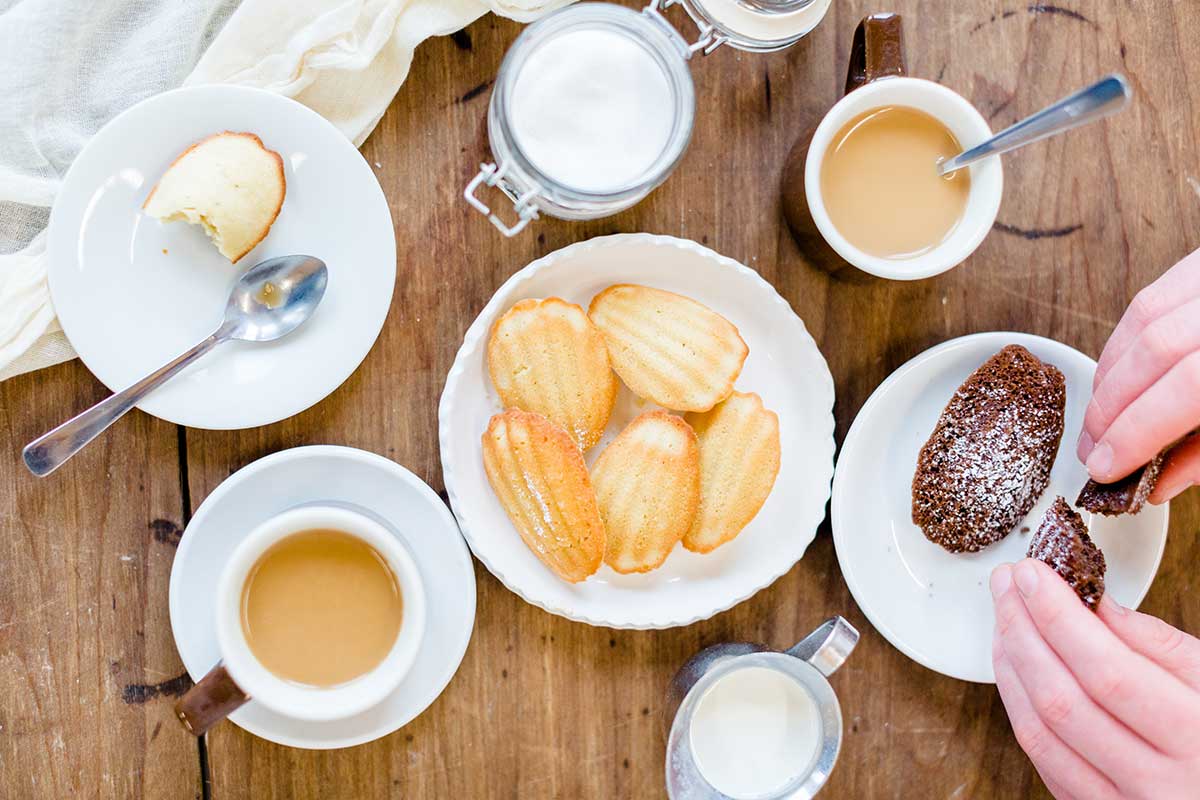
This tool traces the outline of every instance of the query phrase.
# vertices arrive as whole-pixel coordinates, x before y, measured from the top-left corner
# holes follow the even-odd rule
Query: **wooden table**
[[[694,139],[675,176],[637,208],[611,219],[582,224],[544,220],[509,242],[460,200],[461,188],[484,155],[487,87],[520,26],[492,16],[419,48],[409,80],[364,148],[391,203],[398,243],[398,288],[383,334],[362,366],[334,395],[301,416],[265,428],[235,432],[188,431],[135,412],[48,480],[35,480],[19,465],[19,446],[107,392],[77,361],[0,384],[0,797],[430,798],[653,797],[662,795],[664,742],[659,715],[666,681],[682,661],[705,644],[732,638],[787,645],[830,614],[845,613],[864,634],[858,650],[834,680],[847,719],[844,753],[824,796],[934,798],[1043,796],[1044,789],[1013,739],[995,688],[947,679],[916,665],[885,642],[858,612],[839,573],[827,522],[803,560],[776,584],[727,613],[683,629],[659,632],[609,631],[559,619],[520,601],[477,563],[478,613],[473,641],[456,679],[425,714],[391,737],[347,751],[309,752],[275,746],[224,723],[199,746],[175,724],[170,705],[190,683],[172,644],[166,589],[175,547],[192,511],[229,473],[270,452],[309,443],[338,443],[386,454],[441,489],[435,404],[464,330],[503,280],[530,260],[572,242],[616,231],[649,231],[696,239],[759,270],[792,304],[818,340],[836,378],[838,440],[871,390],[899,364],[936,343],[974,331],[1019,330],[1050,336],[1096,356],[1135,291],[1200,243],[1200,0],[1031,4],[1014,0],[894,1],[906,18],[910,73],[939,80],[970,98],[998,129],[1112,69],[1128,75],[1138,96],[1133,108],[1110,122],[1042,143],[1006,160],[1007,191],[996,229],[964,267],[940,278],[910,284],[841,282],[810,266],[782,225],[776,188],[790,144],[839,96],[853,24],[880,5],[839,0],[815,33],[782,54],[752,55],[724,48],[692,65],[700,107]],[[1142,608],[1192,632],[1200,631],[1200,491],[1173,503],[1171,533],[1161,571]]]

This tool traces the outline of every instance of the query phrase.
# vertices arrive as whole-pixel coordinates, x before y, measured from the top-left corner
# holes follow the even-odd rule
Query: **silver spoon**
[[[1132,97],[1132,90],[1123,75],[1112,74],[1092,85],[1063,99],[1002,131],[986,141],[951,158],[938,161],[938,173],[943,176],[990,156],[1004,153],[1042,139],[1106,117],[1127,107]]]
[[[322,299],[328,282],[327,266],[320,259],[305,255],[290,255],[266,260],[256,265],[242,275],[229,294],[223,320],[215,332],[189,350],[129,387],[114,394],[27,445],[22,453],[25,464],[33,474],[42,477],[51,473],[132,408],[149,393],[216,346],[232,339],[257,342],[271,341],[289,334],[309,318]]]

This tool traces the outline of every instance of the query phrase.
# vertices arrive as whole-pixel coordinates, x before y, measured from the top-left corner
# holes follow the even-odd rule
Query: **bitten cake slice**
[[[700,448],[700,505],[691,528],[684,537],[683,544],[689,550],[706,553],[735,538],[757,514],[771,492],[780,467],[781,452],[778,416],[766,408],[758,394],[736,392],[709,412],[688,414],[686,418],[696,432]]]
[[[504,405],[541,414],[566,429],[580,449],[587,450],[599,440],[609,419],[617,395],[618,381],[612,370],[603,335],[591,322],[581,307],[558,298],[521,300],[496,321],[487,344],[487,362],[490,375]]]
[[[594,298],[589,307],[589,316],[604,335],[614,369],[636,395],[670,409],[681,411],[706,411],[730,395],[749,351],[735,326],[723,317],[700,303],[674,293],[642,286],[622,284],[609,287]]]
[[[1096,610],[1105,589],[1104,578],[1106,567],[1104,556],[1089,536],[1088,529],[1081,516],[1070,507],[1064,498],[1058,497],[1047,511],[1031,540],[1027,555],[1048,565],[1065,580],[1091,610]]]
[[[143,209],[149,215],[163,221],[183,221],[202,226],[221,254],[236,263],[267,235],[281,208],[286,190],[283,162],[279,154],[266,148],[258,135],[225,131],[203,139],[182,152],[163,174],[144,202]]]
[[[1090,512],[1110,516],[1139,513],[1156,485],[1169,449],[1169,447],[1157,455],[1151,462],[1122,479],[1110,484],[1101,484],[1089,478],[1076,500],[1076,505]]]
[[[957,389],[920,452],[912,486],[912,518],[928,538],[951,552],[975,552],[1003,538],[1028,513],[1047,486],[1063,432],[1066,389],[1063,375],[1055,366],[1044,363],[1023,347],[1011,344],[984,363]]]
[[[507,514],[525,543],[544,564],[563,580],[578,583],[599,569],[604,554],[605,534],[590,479],[581,452],[566,431],[538,414],[510,409],[492,417],[482,441],[484,467],[490,483]]]
[[[604,562],[619,573],[647,572],[660,566],[691,526],[700,501],[699,447],[695,431],[679,417],[664,411],[650,411],[634,419],[600,455],[593,466],[591,475],[607,536]]]

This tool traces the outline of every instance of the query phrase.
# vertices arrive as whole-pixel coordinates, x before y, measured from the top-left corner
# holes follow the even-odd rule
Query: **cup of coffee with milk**
[[[677,672],[668,691],[664,720],[669,729],[666,759],[666,785],[671,800],[810,800],[827,781],[839,754],[843,730],[840,706],[828,678],[839,668],[857,644],[859,634],[843,617],[828,620],[786,652],[774,652],[762,645],[730,642],[709,647],[692,658]]]
[[[351,717],[378,704],[397,687],[414,662],[425,631],[426,601],[420,572],[403,542],[386,525],[358,510],[330,505],[305,505],[282,512],[249,532],[226,563],[214,598],[195,598],[215,605],[217,644],[222,659],[176,704],[176,714],[186,729],[198,736],[251,699],[279,713],[301,720],[322,721]]]
[[[876,14],[861,20],[853,37],[845,96],[828,111],[813,133],[796,145],[785,168],[783,184],[784,206],[789,225],[802,246],[827,244],[842,261],[876,277],[910,280],[938,275],[961,263],[978,247],[992,227],[1001,202],[1003,178],[1000,160],[994,157],[942,177],[936,168],[939,162],[993,136],[988,123],[969,101],[939,83],[906,75],[901,20],[897,14]]]

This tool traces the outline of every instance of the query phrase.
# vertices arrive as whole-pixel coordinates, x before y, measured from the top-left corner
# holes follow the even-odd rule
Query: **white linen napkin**
[[[72,358],[75,354],[56,323],[46,284],[45,224],[60,180],[89,137],[113,116],[142,99],[174,86],[224,82],[262,87],[299,100],[327,117],[358,146],[369,136],[407,75],[416,46],[426,38],[459,30],[489,10],[525,22],[573,0],[241,0],[130,0],[99,5],[89,0],[0,0],[0,84],[6,113],[0,116],[0,380]]]

